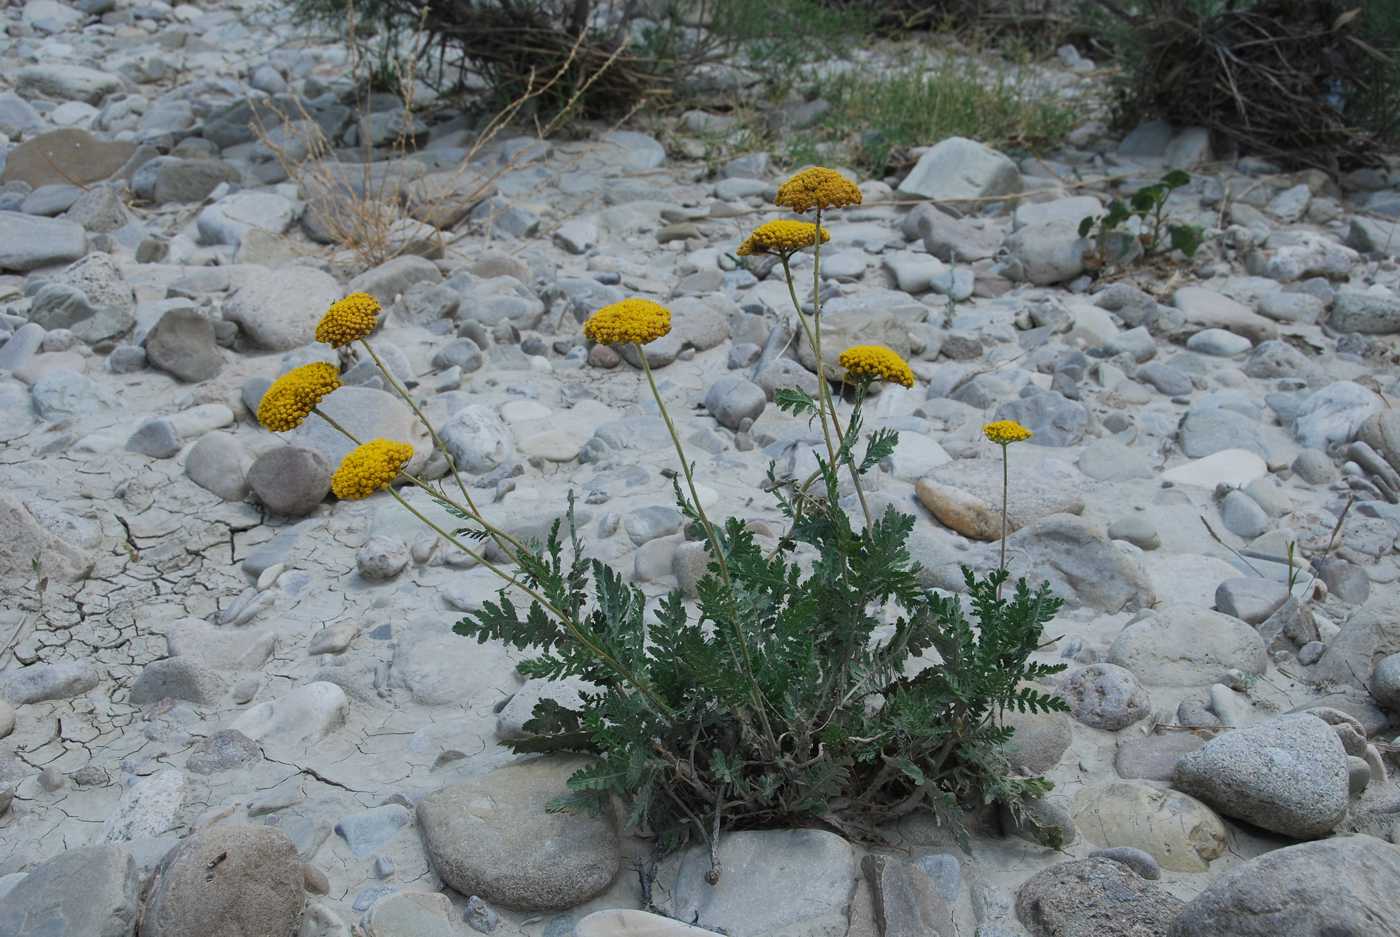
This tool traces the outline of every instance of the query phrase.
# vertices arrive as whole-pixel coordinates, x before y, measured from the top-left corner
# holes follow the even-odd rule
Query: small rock
[[[15,705],[70,698],[83,694],[97,686],[100,679],[97,671],[89,662],[65,661],[51,664],[40,663],[10,671],[0,676],[0,696]]]
[[[735,431],[745,419],[756,420],[762,412],[767,402],[763,389],[745,378],[733,375],[719,378],[709,389],[704,399],[705,407],[722,426]]]
[[[1166,937],[1170,923],[1183,906],[1183,902],[1142,878],[1123,864],[1103,858],[1091,858],[1056,865],[1031,877],[1017,890],[1016,917],[1036,937],[1102,937],[1111,933],[1115,937]]]
[[[1270,528],[1270,519],[1265,511],[1242,490],[1231,490],[1220,504],[1222,519],[1227,529],[1238,536],[1250,541],[1264,533]]]
[[[225,680],[220,674],[188,658],[174,657],[148,663],[131,686],[129,701],[136,705],[157,703],[164,699],[185,700],[204,705],[214,704],[222,698],[227,688]]]
[[[854,884],[858,873],[856,852],[846,840],[827,831],[809,830],[736,831],[721,839],[717,856],[725,871],[714,886],[705,879],[711,867],[708,849],[693,847],[663,863],[657,881],[657,894],[665,896],[663,911],[682,921],[700,920],[735,937],[838,937],[847,933]]]
[[[1187,341],[1186,346],[1189,350],[1203,354],[1219,357],[1233,357],[1250,350],[1253,343],[1247,338],[1222,329],[1213,328],[1203,330],[1191,336]]]
[[[1388,655],[1377,662],[1372,672],[1370,687],[1372,695],[1380,706],[1391,711],[1400,711],[1400,653]],[[0,730],[0,738],[5,734]]]
[[[1130,670],[1111,664],[1095,664],[1073,672],[1065,682],[1065,695],[1071,707],[1071,713],[1076,720],[1091,727],[1108,731],[1117,731],[1147,716],[1151,710],[1150,696]]]
[[[242,501],[250,491],[246,477],[251,462],[238,439],[229,433],[214,431],[204,435],[192,446],[185,459],[185,474],[196,484],[226,501]]]
[[[897,191],[902,195],[938,200],[968,198],[976,199],[1018,194],[1022,189],[1021,173],[1013,162],[1003,154],[980,143],[959,137],[950,137],[941,141],[923,154],[912,171],[900,183]]]
[[[1030,442],[1035,445],[1059,447],[1075,445],[1082,440],[1088,424],[1088,410],[1081,404],[1055,392],[1044,392],[1003,404],[996,411],[996,420],[1016,420],[1033,432]]]
[[[299,446],[281,446],[265,451],[253,461],[246,474],[247,483],[253,494],[273,513],[295,517],[304,516],[315,510],[330,492],[331,466],[321,453],[313,449]]]
[[[145,420],[127,440],[125,448],[129,451],[145,455],[157,459],[167,459],[177,455],[182,447],[178,432],[170,419],[162,417],[156,417]]]
[[[1146,851],[1130,846],[1117,846],[1091,850],[1089,858],[1103,858],[1118,862],[1131,869],[1143,878],[1152,881],[1160,879],[1162,870],[1156,860]]]
[[[197,743],[191,751],[186,761],[185,770],[195,774],[208,775],[239,768],[262,760],[261,747],[242,733],[232,729],[218,730]]]
[[[546,812],[546,803],[565,792],[565,781],[579,765],[550,759],[508,766],[480,777],[440,789],[418,802],[418,822],[432,866],[445,883],[463,895],[477,895],[492,903],[524,910],[569,909],[604,891],[619,871],[621,855],[614,817]]]
[[[1251,625],[1259,625],[1276,612],[1289,598],[1287,584],[1255,577],[1237,577],[1225,580],[1218,585],[1215,594],[1215,608],[1222,613],[1235,617]]]
[[[408,546],[402,539],[396,537],[373,536],[356,552],[356,569],[365,580],[379,582],[388,581],[399,575],[407,566],[410,558]]]
[[[214,323],[192,307],[175,307],[166,312],[147,334],[145,344],[147,358],[153,366],[187,382],[198,382],[215,377],[223,368],[223,354],[216,344]]]

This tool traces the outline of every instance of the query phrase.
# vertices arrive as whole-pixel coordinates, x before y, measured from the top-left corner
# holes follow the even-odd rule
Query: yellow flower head
[[[381,307],[379,302],[370,294],[363,292],[355,292],[333,303],[318,324],[315,334],[316,340],[337,348],[366,337],[374,330]]]
[[[786,255],[815,244],[818,230],[815,224],[791,220],[775,220],[760,225],[744,240],[737,250],[739,256],[758,254],[773,254]],[[830,233],[824,226],[820,231],[820,240],[824,244],[830,240]]]
[[[275,432],[289,431],[302,423],[321,399],[341,386],[338,368],[326,362],[315,362],[291,370],[273,382],[262,398],[257,411],[258,421],[268,429]]]
[[[331,490],[341,500],[360,500],[388,487],[413,456],[413,448],[408,444],[382,438],[378,438],[360,445],[346,455],[331,479]]]
[[[1013,443],[1030,439],[1034,433],[1015,420],[1000,420],[985,424],[983,430],[987,439],[999,445],[1006,446]]]
[[[899,384],[907,388],[913,386],[914,376],[909,366],[899,354],[885,346],[873,345],[859,345],[848,348],[839,356],[838,364],[847,371],[847,377],[858,379],[877,379]]]
[[[809,210],[846,207],[862,204],[862,194],[856,185],[835,171],[824,167],[813,167],[797,173],[779,187],[775,201],[778,206],[786,207],[798,213],[803,213]]]
[[[671,312],[656,302],[640,298],[629,298],[599,309],[584,323],[584,333],[589,340],[599,344],[648,343],[668,334],[671,329]]]

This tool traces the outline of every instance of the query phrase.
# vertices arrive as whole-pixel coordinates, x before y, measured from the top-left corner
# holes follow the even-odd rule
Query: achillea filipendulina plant
[[[865,432],[862,403],[874,382],[916,383],[907,361],[883,346],[854,346],[840,357],[855,402],[843,418],[824,374],[818,282],[810,309],[799,303],[787,252],[779,253],[796,315],[817,359],[818,394],[780,390],[778,405],[820,424],[826,454],[808,480],[767,477],[787,528],[767,550],[741,519],[712,523],[701,502],[691,463],[650,369],[645,347],[671,330],[670,310],[650,300],[630,298],[598,310],[583,326],[589,341],[628,345],[666,424],[682,471],[673,488],[677,504],[707,545],[708,565],[693,606],[677,591],[647,611],[647,597],[607,563],[591,558],[573,523],[572,501],[543,544],[523,544],[487,521],[458,478],[461,500],[406,473],[409,447],[378,439],[353,451],[337,472],[337,494],[354,498],[383,490],[454,546],[478,559],[502,579],[500,592],[454,625],[456,633],[533,652],[518,668],[531,678],[580,678],[595,687],[574,710],[545,697],[536,706],[524,738],[508,743],[517,752],[578,752],[593,759],[574,774],[556,809],[606,810],[615,798],[627,805],[629,826],[655,837],[660,854],[696,842],[709,847],[711,883],[719,880],[718,838],[733,830],[817,824],[860,838],[876,838],[880,827],[917,810],[929,810],[960,832],[962,811],[990,802],[1018,805],[1050,788],[1043,778],[1013,776],[1002,750],[1013,731],[1002,724],[1005,711],[1063,710],[1065,703],[1034,688],[1034,682],[1064,668],[1030,660],[1060,600],[1021,581],[1010,600],[1000,598],[1004,567],[980,578],[964,569],[969,602],[924,589],[906,543],[915,519],[891,507],[875,516],[863,494],[864,479],[895,450],[899,436],[888,428]],[[818,211],[838,207],[859,203],[859,189],[831,170],[808,170],[784,186],[786,207]],[[422,486],[466,527],[446,531],[398,494],[395,480]],[[445,457],[441,439],[362,336],[358,338],[391,387],[413,406]],[[493,565],[469,543],[490,537],[503,545],[514,571]],[[865,518],[854,524],[839,495],[843,475],[849,477]],[[819,268],[821,241],[813,234],[814,267]]]
[[[341,386],[338,368],[326,362],[314,362],[291,370],[274,381],[260,401],[257,415],[260,423],[274,432],[286,432],[299,426],[315,409],[320,400]]]
[[[813,167],[795,174],[779,187],[774,203],[798,213],[814,210],[819,212],[825,209],[852,207],[862,203],[862,194],[856,185],[836,171],[822,167]]]
[[[848,378],[880,380],[912,388],[915,378],[910,367],[898,353],[884,346],[872,345],[860,345],[849,348],[839,356],[838,363],[846,372]]]
[[[776,220],[760,225],[742,242],[736,251],[737,256],[745,256],[761,254],[789,255],[795,252],[815,245],[819,230],[821,243],[830,242],[830,232],[814,224],[792,220]]]
[[[589,340],[601,344],[645,344],[669,334],[671,327],[671,315],[668,309],[653,301],[641,298],[629,298],[599,309],[584,323],[584,333]]]
[[[999,569],[1004,572],[1006,568],[1006,542],[1008,531],[1009,466],[1009,446],[1017,442],[1029,440],[1033,435],[1032,431],[1015,420],[1000,420],[985,424],[983,430],[984,434],[988,440],[1000,446],[1002,450],[1003,476],[1002,505],[1002,527],[1000,541],[1000,550]]]
[[[381,490],[386,490],[405,468],[413,456],[413,450],[410,444],[379,438],[358,446],[344,457],[331,479],[331,490],[341,500],[361,500]]]
[[[356,292],[348,295],[332,304],[315,329],[315,339],[337,349],[355,341],[367,338],[376,328],[381,307],[377,299],[368,293]]]

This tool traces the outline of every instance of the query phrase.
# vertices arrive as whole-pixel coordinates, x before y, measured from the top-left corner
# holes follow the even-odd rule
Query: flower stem
[[[682,471],[692,498],[699,519],[704,529],[719,566],[726,585],[730,583],[727,565],[719,539],[703,507],[695,485],[691,466],[685,454],[677,431],[656,385],[652,371],[646,357],[645,350],[641,344],[633,343],[652,393],[667,428],[680,462]]]
[[[780,255],[789,292],[798,320],[816,357],[818,385],[818,413],[828,457],[834,470],[837,466],[837,453],[828,424],[828,416],[835,427],[838,439],[844,439],[844,432],[841,427],[825,376],[824,363],[821,350],[820,333],[819,304],[815,309],[814,315],[815,329],[807,323],[798,300],[788,255]],[[848,458],[847,462],[856,492],[868,527],[872,524],[872,517],[857,473]],[[819,241],[814,247],[819,251]]]
[[[1008,521],[1009,464],[1009,446],[1002,443],[1003,461],[1003,479],[1002,502],[1001,535],[999,569],[1004,572],[1006,568],[1006,548]],[[997,597],[1000,598],[1001,590],[1001,582],[997,589]]]
[[[493,536],[497,533],[512,540],[521,549],[525,548],[503,531],[499,531],[482,517],[473,504],[468,507],[460,504],[430,486],[422,479],[406,471],[398,473],[434,498],[440,498],[456,509],[482,525]],[[356,436],[319,408],[313,407],[311,411],[357,446],[364,444]],[[515,555],[502,546],[502,551],[515,563]]]
[[[641,680],[603,648],[594,642],[563,612],[539,592],[516,579],[456,538],[426,516],[391,487],[387,490],[403,507],[442,538],[506,582],[520,590],[556,617],[570,632],[573,637],[623,678],[637,688],[663,715],[669,718],[675,714],[645,682]]]
[[[779,744],[768,717],[766,701],[758,684],[748,643],[743,633],[735,600],[734,589],[721,543],[702,505],[693,478],[693,473],[677,431],[658,389],[643,347],[640,343],[632,343],[640,360],[651,391],[667,428],[677,454],[698,517],[703,527],[719,568],[729,602],[729,616],[733,625],[735,642],[738,646],[742,660],[735,662],[741,665],[748,679],[751,698],[767,737],[772,756],[776,757],[779,750]]]
[[[379,370],[398,396],[404,400],[427,430],[437,450],[442,452],[452,476],[471,514],[487,530],[504,554],[513,557],[512,549],[507,548],[506,541],[515,550],[524,550],[525,546],[516,538],[486,521],[463,482],[452,455],[434,427],[404,387],[400,385],[366,339],[361,338],[360,343],[368,353]]]

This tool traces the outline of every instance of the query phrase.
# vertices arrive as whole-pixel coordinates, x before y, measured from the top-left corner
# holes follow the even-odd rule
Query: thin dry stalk
[[[346,170],[350,165],[333,160],[331,141],[298,99],[295,120],[275,105],[267,106],[281,128],[301,127],[291,139],[278,139],[264,121],[260,110],[254,110],[253,127],[259,141],[271,152],[287,176],[307,195],[316,218],[333,244],[352,255],[362,268],[371,268],[403,253],[414,252],[429,231],[438,255],[445,249],[444,225],[429,212],[414,216],[413,181],[393,168],[416,150],[414,95],[416,89],[410,57],[404,56],[398,68],[400,97],[404,104],[401,123],[390,149],[390,159],[376,161],[373,142],[362,140],[363,158],[358,172]],[[480,152],[514,123],[528,103],[551,92],[574,67],[574,57],[583,42],[579,38],[567,58],[549,76],[527,75],[525,90],[498,111],[479,132],[451,175],[437,180],[433,187],[470,206],[490,193],[500,177],[518,167],[518,156],[462,185],[463,178]],[[580,102],[585,91],[602,75],[599,69],[578,86],[555,116],[545,123],[534,122],[540,140],[556,132]],[[600,69],[609,68],[617,55],[602,62]]]

